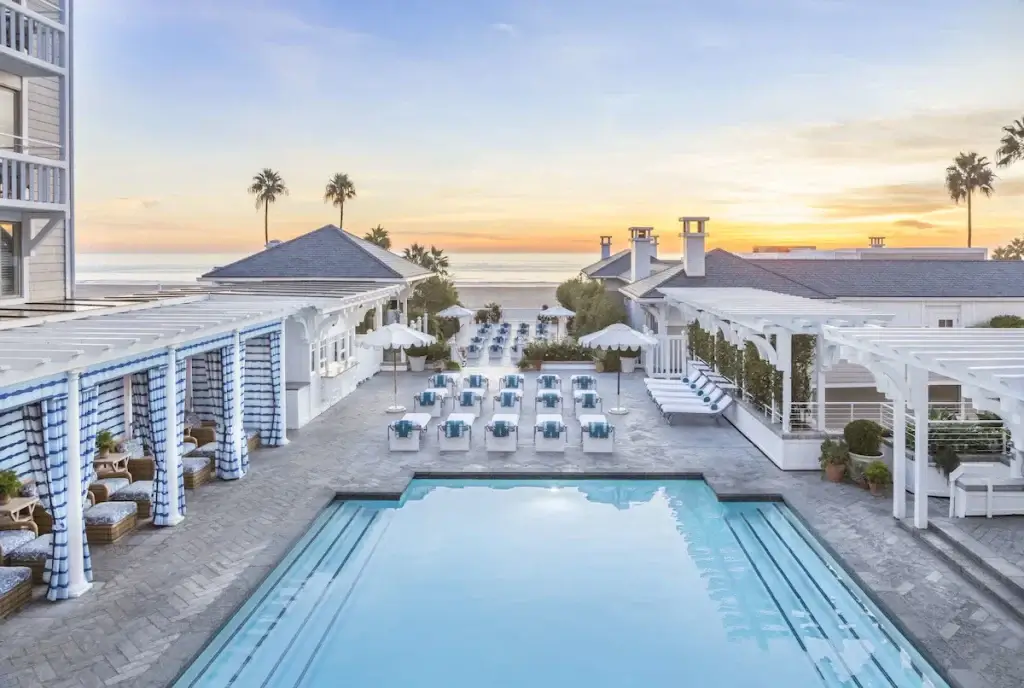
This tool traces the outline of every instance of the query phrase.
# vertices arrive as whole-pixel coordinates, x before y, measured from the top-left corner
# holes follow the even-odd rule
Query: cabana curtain
[[[228,481],[243,478],[247,464],[243,467],[242,445],[237,438],[242,435],[241,429],[235,427],[236,421],[233,411],[235,397],[234,378],[235,374],[234,363],[236,355],[240,355],[241,351],[237,352],[233,346],[222,347],[219,353],[221,364],[219,368],[221,379],[219,380],[221,393],[220,420],[222,431],[218,432],[217,476]],[[209,370],[212,389],[215,378],[214,372],[217,368],[211,365]]]
[[[268,446],[278,446],[282,444],[283,434],[280,421],[280,387],[281,339],[280,330],[245,340],[244,359],[245,393],[244,402],[244,426],[247,430],[258,431],[263,445]]]
[[[179,458],[178,475],[178,513],[183,517],[186,512],[184,477],[183,466],[180,461],[180,457],[184,455],[184,448],[185,396],[187,383],[187,361],[179,358],[176,362],[176,426],[178,430],[177,449]]]

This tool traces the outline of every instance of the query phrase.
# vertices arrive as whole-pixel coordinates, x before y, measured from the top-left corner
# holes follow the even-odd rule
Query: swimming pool
[[[399,502],[338,502],[327,509],[269,578],[176,683],[176,688],[326,688],[436,688],[689,686],[694,687],[948,687],[811,538],[785,506],[774,503],[720,503],[704,481],[536,480],[417,480]]]

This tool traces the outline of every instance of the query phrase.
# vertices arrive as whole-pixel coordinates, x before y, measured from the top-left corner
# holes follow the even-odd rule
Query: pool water
[[[703,481],[584,480],[536,481],[415,481],[400,502],[339,502],[328,508],[270,577],[177,682],[178,688],[321,688],[340,686],[355,688],[529,688],[684,686],[696,688],[948,687],[830,559],[783,505],[772,503],[720,503]]]

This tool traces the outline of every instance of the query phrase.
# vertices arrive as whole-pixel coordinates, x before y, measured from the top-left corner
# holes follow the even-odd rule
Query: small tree
[[[992,260],[1024,260],[1024,237],[1020,237],[1012,240],[1009,244],[997,248],[992,252]]]

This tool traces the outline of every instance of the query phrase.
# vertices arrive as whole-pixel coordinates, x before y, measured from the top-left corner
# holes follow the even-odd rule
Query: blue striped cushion
[[[444,435],[448,438],[460,438],[466,425],[461,421],[457,421],[447,420],[444,425]]]
[[[424,406],[431,406],[435,404],[436,400],[436,393],[431,391],[425,391],[420,393],[419,398],[419,405]]]
[[[514,407],[517,400],[517,395],[513,392],[502,392],[500,396],[500,406],[508,408]]]
[[[505,421],[495,421],[490,426],[493,436],[497,438],[504,438],[509,436],[511,428],[510,424]]]
[[[414,425],[411,421],[402,419],[393,423],[392,427],[396,435],[400,438],[406,438],[410,437],[415,429]]]
[[[556,439],[560,437],[562,426],[561,424],[555,421],[545,421],[541,426],[544,438],[552,439]]]
[[[588,425],[588,434],[593,438],[604,439],[609,437],[610,427],[608,423],[604,422],[590,422]]]

